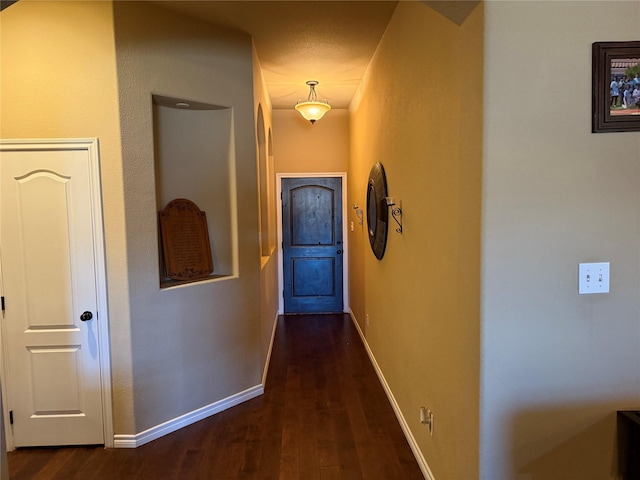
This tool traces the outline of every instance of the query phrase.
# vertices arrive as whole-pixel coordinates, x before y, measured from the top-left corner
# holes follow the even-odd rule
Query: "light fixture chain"
[[[308,101],[312,102],[316,102],[317,100],[317,94],[315,90],[315,83],[309,82],[310,90],[308,98]]]

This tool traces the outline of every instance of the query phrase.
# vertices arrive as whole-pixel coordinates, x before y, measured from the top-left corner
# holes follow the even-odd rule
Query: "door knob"
[[[342,250],[336,250],[338,251],[335,253],[340,254],[342,253]]]
[[[80,320],[84,322],[84,321],[88,321],[92,319],[93,317],[92,313],[88,311],[86,311],[82,313],[80,317]]]

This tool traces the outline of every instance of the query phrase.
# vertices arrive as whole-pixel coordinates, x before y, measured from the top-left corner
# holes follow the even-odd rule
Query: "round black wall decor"
[[[378,162],[372,166],[369,176],[367,190],[367,220],[368,234],[371,247],[374,254],[379,261],[383,258],[387,241],[388,219],[388,209],[386,200],[387,194],[387,188],[385,172],[382,164]]]

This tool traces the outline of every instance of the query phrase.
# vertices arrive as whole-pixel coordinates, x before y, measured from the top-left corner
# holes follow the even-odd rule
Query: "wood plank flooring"
[[[359,336],[347,314],[327,315],[290,315],[279,318],[264,395],[251,400],[135,449],[105,449],[101,447],[20,449],[8,454],[10,479],[65,480],[159,479],[202,480],[253,479],[309,480],[356,479],[393,480],[424,479],[371,364]]]

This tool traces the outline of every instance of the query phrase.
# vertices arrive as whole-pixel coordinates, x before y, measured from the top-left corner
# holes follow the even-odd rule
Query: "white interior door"
[[[102,220],[94,218],[89,155],[85,148],[13,150],[3,147],[0,157],[0,241],[5,307],[3,346],[6,350],[7,397],[12,416],[13,447],[27,446],[105,444],[102,396],[98,300],[94,222]]]

